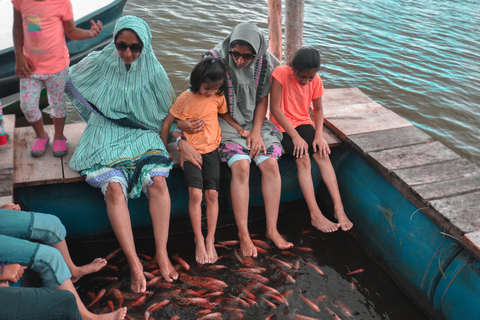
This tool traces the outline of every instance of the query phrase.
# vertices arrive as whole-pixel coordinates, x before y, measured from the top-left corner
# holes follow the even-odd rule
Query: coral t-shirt
[[[34,73],[45,74],[56,73],[66,68],[69,64],[69,53],[66,44],[63,22],[73,19],[73,10],[70,0],[46,0],[42,1],[24,0],[12,0],[13,7],[21,13],[23,22],[24,44],[24,53],[31,62],[35,68]]]
[[[205,119],[205,129],[197,133],[191,134],[184,132],[184,135],[190,145],[201,154],[205,154],[217,149],[221,141],[221,131],[218,120],[218,114],[224,114],[228,112],[226,101],[224,95],[213,95],[207,98],[200,94],[194,94],[189,91],[184,91],[177,99],[169,112],[175,117],[182,120],[198,117]]]
[[[318,74],[316,74],[314,80],[307,85],[303,86],[295,79],[292,68],[288,66],[284,65],[282,66],[276,67],[272,75],[271,80],[276,79],[282,86],[281,109],[294,128],[300,125],[309,124],[313,125],[309,112],[312,101],[324,95],[324,88],[321,79]],[[282,132],[286,132],[278,123],[271,113],[270,115],[270,119]]]

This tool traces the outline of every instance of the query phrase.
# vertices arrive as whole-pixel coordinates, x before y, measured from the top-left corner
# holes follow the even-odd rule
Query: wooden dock
[[[480,193],[480,168],[461,157],[407,121],[371,99],[356,88],[326,90],[323,102],[325,117],[325,124],[335,135],[331,134],[329,130],[324,130],[327,140],[332,147],[338,145],[342,142],[350,145],[360,154],[411,203],[449,235],[455,238],[476,256],[480,258],[480,217],[478,213]],[[18,187],[71,182],[83,180],[80,175],[69,168],[68,164],[75,148],[85,127],[83,123],[66,125],[65,134],[68,139],[69,154],[63,158],[54,158],[50,147],[45,156],[40,158],[31,158],[30,148],[34,138],[33,130],[29,127],[14,129],[14,115],[5,115],[6,129],[10,136],[9,144],[0,148],[0,204],[13,201],[13,190]],[[172,144],[168,147],[178,166],[178,152]],[[49,135],[53,137],[53,126],[46,126]]]

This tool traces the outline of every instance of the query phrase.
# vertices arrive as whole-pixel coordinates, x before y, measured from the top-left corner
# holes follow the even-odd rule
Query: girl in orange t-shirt
[[[64,89],[68,73],[69,55],[64,35],[74,40],[82,40],[95,37],[99,34],[102,28],[102,23],[91,20],[91,30],[78,29],[75,25],[72,7],[70,0],[11,0],[14,7],[13,37],[16,62],[15,69],[16,74],[20,79],[20,100],[21,108],[27,120],[32,126],[37,136],[31,150],[32,157],[40,157],[44,155],[49,141],[49,137],[43,125],[42,115],[39,109],[39,96],[43,86],[47,89],[48,99],[52,112],[54,128],[53,155],[57,157],[61,157],[67,154],[66,138],[63,134],[66,116],[66,105],[64,95]]]
[[[205,125],[202,130],[190,134],[183,132],[184,136],[177,137],[177,147],[180,140],[185,139],[196,151],[201,164],[201,168],[188,161],[183,164],[185,180],[189,190],[189,211],[196,247],[196,260],[198,264],[215,263],[218,258],[214,245],[216,228],[218,216],[218,198],[220,167],[220,162],[218,150],[221,140],[221,131],[218,120],[218,114],[235,128],[241,136],[246,138],[250,132],[242,128],[232,117],[228,111],[226,100],[223,93],[226,88],[226,66],[217,59],[208,57],[201,60],[193,69],[190,76],[190,88],[182,93],[171,108],[162,125],[161,136],[165,146],[167,143],[169,130],[175,119],[185,120],[195,118],[203,118]],[[205,190],[207,225],[207,235],[205,239],[202,233],[201,222],[202,213],[201,209],[202,190]]]
[[[310,212],[312,225],[324,232],[333,232],[340,228],[345,231],[351,229],[353,225],[346,215],[342,203],[335,173],[329,157],[330,151],[328,144],[324,139],[322,135],[324,117],[322,105],[322,96],[324,92],[323,84],[317,72],[320,67],[320,56],[317,50],[310,48],[302,48],[295,54],[291,66],[280,66],[275,69],[271,78],[272,86],[270,94],[271,98],[271,121],[278,126],[283,133],[282,145],[286,152],[295,157],[297,166],[299,183],[306,202]],[[334,215],[338,223],[328,220],[322,213],[316,201],[311,174],[311,162],[310,157],[311,155],[319,167],[323,179],[332,198],[334,206]],[[313,103],[313,109],[315,124],[311,120],[309,112],[311,103]]]

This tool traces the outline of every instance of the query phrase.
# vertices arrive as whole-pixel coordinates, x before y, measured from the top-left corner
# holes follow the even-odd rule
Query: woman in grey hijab
[[[241,137],[237,131],[220,117],[219,121],[222,132],[222,141],[219,149],[221,161],[228,163],[232,173],[230,192],[232,204],[237,226],[241,253],[245,256],[257,257],[257,251],[251,239],[248,228],[249,181],[250,163],[253,159],[262,173],[262,192],[265,206],[267,227],[266,236],[274,242],[279,249],[286,249],[294,245],[282,238],[277,229],[277,224],[281,190],[281,179],[277,161],[282,153],[281,141],[282,133],[266,117],[268,105],[268,96],[271,87],[270,78],[274,68],[281,63],[267,50],[268,46],[263,34],[256,25],[249,23],[240,23],[225,39],[206,54],[218,59],[227,66],[228,91],[226,96],[230,114],[244,129],[251,132],[246,139]],[[184,158],[194,164],[200,164],[201,160],[185,140],[179,140],[179,147]],[[194,133],[203,129],[203,123],[200,118],[178,123],[179,127],[185,131]]]

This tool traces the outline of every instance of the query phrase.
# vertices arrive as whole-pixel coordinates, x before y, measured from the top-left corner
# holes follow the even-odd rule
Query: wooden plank
[[[13,161],[14,155],[14,143],[15,136],[14,132],[15,120],[15,115],[3,115],[4,123],[5,130],[8,135],[8,140],[6,145],[0,146],[0,205],[3,205],[7,203],[13,202],[13,169],[14,165]]]
[[[394,173],[402,180],[409,185],[412,186],[430,183],[445,181],[457,179],[467,176],[473,172],[474,172],[480,169],[465,159],[458,159],[456,160],[434,164],[411,168],[401,169],[395,170]]]
[[[430,164],[439,163],[461,158],[460,156],[439,142],[435,141],[424,143],[411,146],[401,147],[369,153],[369,155],[388,170],[393,170],[397,169],[408,168]]]
[[[475,231],[477,232],[473,232],[465,234],[463,238],[464,242],[472,248],[473,252],[477,258],[477,260],[480,260],[480,231]]]
[[[85,179],[77,172],[73,170],[69,167],[69,163],[84,131],[87,124],[83,122],[81,123],[73,124],[69,124],[65,126],[64,133],[65,137],[67,137],[67,141],[68,153],[65,157],[62,157],[63,172],[65,180],[65,182],[70,182],[81,181]]]
[[[480,211],[479,207],[480,191],[458,196],[431,201],[431,206],[439,212],[453,224],[465,233],[475,232],[480,231]]]
[[[456,179],[436,182],[418,185],[412,187],[412,190],[416,192],[421,198],[428,200],[432,200],[455,196],[469,192],[476,191],[480,191],[480,169],[470,173],[465,176]]]
[[[366,153],[411,145],[429,142],[433,141],[433,138],[423,131],[414,126],[409,126],[407,127],[397,128],[386,130],[366,133],[364,134],[357,134],[348,136],[348,140],[359,149]]]
[[[35,138],[34,130],[30,127],[15,128],[14,177],[14,187],[39,185],[43,184],[58,183],[64,183],[62,163],[62,159],[54,157],[52,151],[51,145],[52,146],[54,130],[53,125],[46,125],[45,128],[50,137],[50,140],[46,154],[43,157],[37,158],[32,157],[30,152]]]
[[[357,88],[350,88],[348,89],[332,89],[326,90],[323,98],[322,98],[325,120],[326,125],[330,128],[343,140],[350,135],[384,130],[412,126],[414,125],[371,99]]]

